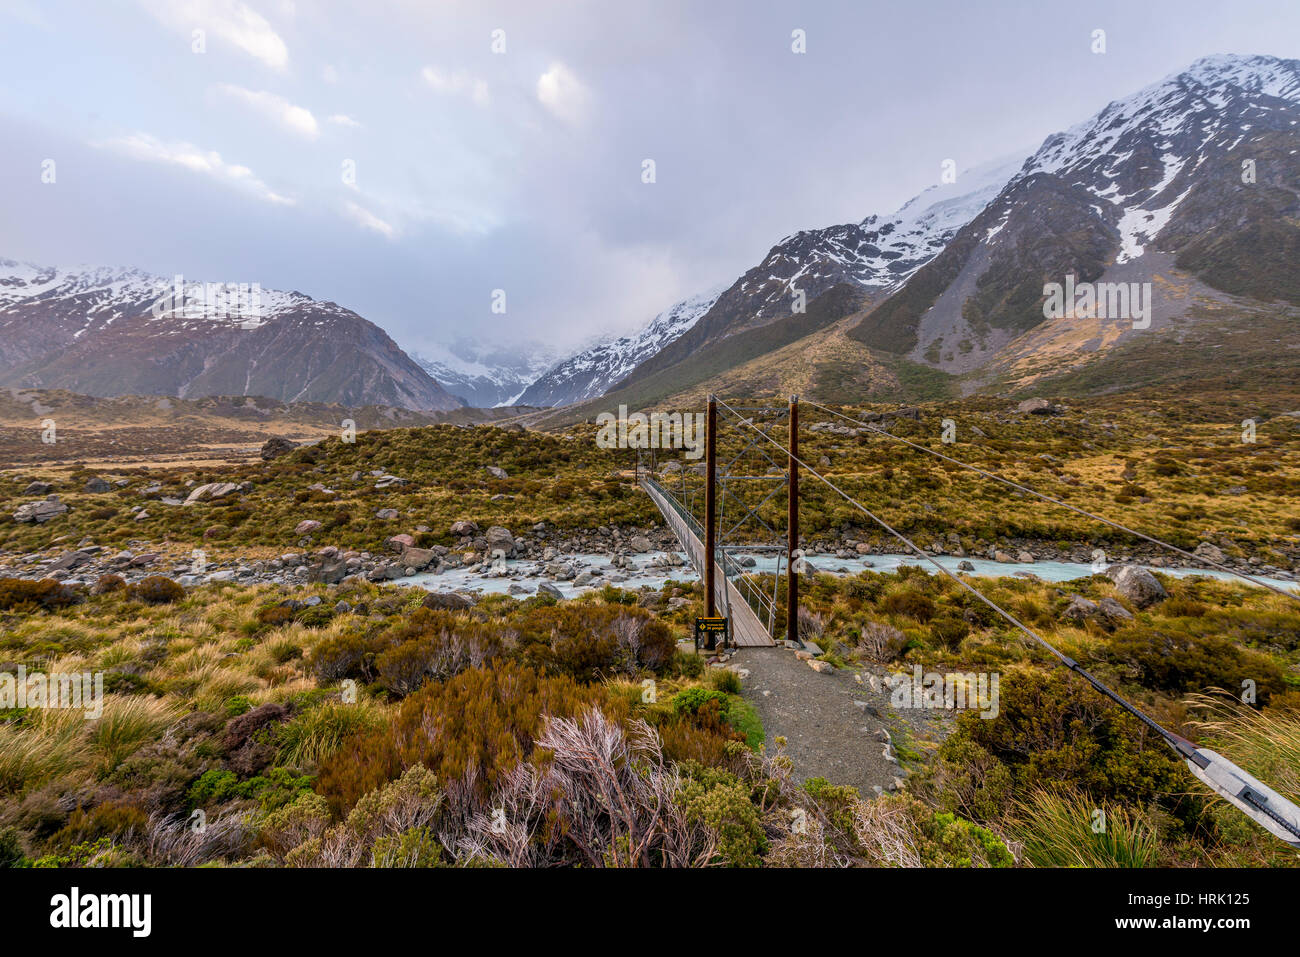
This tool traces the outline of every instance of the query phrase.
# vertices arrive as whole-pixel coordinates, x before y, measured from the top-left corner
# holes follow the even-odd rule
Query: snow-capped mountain
[[[837,303],[859,303],[865,299],[876,301],[901,285],[941,251],[955,234],[993,199],[1023,163],[1023,157],[988,162],[959,173],[954,182],[931,186],[888,216],[871,215],[855,223],[801,231],[778,242],[762,261],[728,287],[690,332],[646,360],[628,378],[639,379],[657,373],[728,336],[792,316],[796,297],[801,293],[805,305],[838,286],[848,286],[861,295],[836,295]]]
[[[333,302],[318,301],[301,293],[262,289],[256,284],[203,283],[151,276],[138,270],[97,266],[45,267],[0,258],[0,385],[66,389],[92,395],[158,394],[192,398],[216,395],[259,395],[286,401],[336,402],[351,405],[386,405],[425,411],[450,410],[462,405],[424,372],[379,327]]]
[[[987,208],[956,234],[945,249],[864,320],[853,335],[861,341],[957,372],[980,367],[1028,330],[1043,324],[1044,286],[1073,276],[1076,282],[1150,282],[1170,265],[1221,291],[1258,298],[1300,302],[1300,281],[1294,269],[1300,250],[1300,61],[1257,56],[1212,56],[1108,106],[1084,122],[1048,138]],[[1186,308],[1174,302],[1168,283],[1158,284],[1157,322]],[[1133,322],[1112,321],[1110,327],[1098,327],[1094,342],[1134,333]]]
[[[518,404],[550,407],[570,404],[602,395],[640,364],[686,333],[716,302],[724,287],[720,286],[677,303],[658,315],[645,327],[633,335],[609,339],[583,350],[551,368],[528,387],[518,399]]]
[[[507,347],[461,339],[446,346],[434,347],[431,355],[411,353],[416,362],[449,392],[474,408],[489,408],[520,403],[523,392],[556,362],[558,357],[554,350],[542,343],[533,342]]]

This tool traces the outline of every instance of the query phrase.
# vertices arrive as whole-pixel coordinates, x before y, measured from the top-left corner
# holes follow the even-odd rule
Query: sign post
[[[698,653],[702,643],[706,650],[711,651],[716,650],[720,635],[722,643],[726,642],[728,622],[727,617],[715,616],[704,616],[695,618],[694,633],[695,648]]]

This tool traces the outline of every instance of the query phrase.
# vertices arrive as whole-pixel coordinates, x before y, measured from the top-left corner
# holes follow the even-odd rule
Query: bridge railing
[[[748,572],[733,559],[724,548],[719,548],[715,559],[722,570],[725,578],[731,582],[760,620],[764,622],[770,636],[776,619],[774,599],[769,599],[749,576]],[[702,524],[670,490],[653,477],[643,476],[641,480],[656,490],[663,499],[684,521],[700,542],[704,542],[705,536]],[[728,590],[723,588],[724,603],[729,601]],[[703,569],[696,569],[702,576]]]

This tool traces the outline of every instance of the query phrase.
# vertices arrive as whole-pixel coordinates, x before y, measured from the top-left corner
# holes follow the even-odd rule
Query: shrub
[[[936,610],[933,599],[909,588],[888,593],[879,603],[879,610],[884,613],[905,616],[922,623],[929,622],[935,615]]]
[[[91,590],[93,595],[97,595],[110,594],[124,591],[128,588],[124,579],[118,575],[109,573],[100,576]]]
[[[724,770],[708,767],[689,761],[681,764],[683,778],[677,799],[686,812],[687,820],[702,823],[718,834],[718,862],[735,867],[759,867],[768,845],[757,809],[749,799],[749,789],[734,775]]]
[[[151,605],[168,604],[183,598],[185,594],[184,588],[176,582],[164,576],[151,575],[128,587],[128,597]]]
[[[930,626],[932,637],[939,646],[952,651],[957,650],[961,644],[970,634],[970,626],[963,620],[951,617],[942,617],[932,621]]]
[[[470,788],[485,795],[506,771],[531,757],[544,715],[568,717],[604,700],[600,688],[585,688],[566,676],[545,676],[527,667],[504,663],[490,669],[470,669],[445,682],[427,685],[407,698],[389,725],[349,737],[321,766],[319,789],[339,812],[352,806],[363,794],[394,779],[410,766],[421,763],[433,770],[441,782],[465,781]]]
[[[33,608],[38,608],[49,611],[69,606],[76,603],[80,598],[72,587],[52,579],[44,579],[37,581],[30,581],[16,578],[0,578],[0,611]]]
[[[996,820],[1011,812],[1017,801],[1036,789],[1067,780],[1094,801],[1141,802],[1160,800],[1186,791],[1186,776],[1181,765],[1153,732],[1070,674],[1017,669],[1001,674],[998,719],[989,721],[970,711],[960,715],[954,732],[942,744],[932,765],[918,776],[918,787],[944,807],[978,821]]]
[[[1172,626],[1153,627],[1134,623],[1113,635],[1104,652],[1108,659],[1125,667],[1131,677],[1145,686],[1178,694],[1215,688],[1240,690],[1247,679],[1254,681],[1260,703],[1267,703],[1270,695],[1285,689],[1282,670],[1273,659],[1252,650],[1242,648],[1230,639],[1218,634],[1199,634],[1178,630]]]
[[[875,622],[869,622],[862,627],[858,640],[859,645],[867,656],[874,661],[883,663],[896,660],[903,652],[907,644],[907,638],[901,631],[891,626]]]

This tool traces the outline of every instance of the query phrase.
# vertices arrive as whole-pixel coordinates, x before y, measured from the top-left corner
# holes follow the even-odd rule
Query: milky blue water
[[[567,597],[612,583],[622,588],[661,587],[666,580],[697,581],[697,577],[689,563],[670,569],[648,567],[663,552],[629,556],[636,570],[617,569],[610,565],[608,556],[601,554],[581,554],[562,556],[559,560],[573,563],[578,569],[594,571],[601,576],[586,586],[576,587],[572,581],[551,581]],[[441,574],[421,574],[398,580],[400,584],[415,585],[434,591],[478,591],[486,593],[507,593],[512,584],[524,589],[523,595],[535,594],[539,583],[551,579],[530,573],[540,571],[544,563],[531,560],[506,562],[507,577],[492,577],[462,569],[449,570]],[[1010,564],[979,558],[960,559],[952,556],[933,556],[934,561],[956,574],[960,561],[968,561],[975,569],[964,573],[978,577],[1005,577],[1028,572],[1044,581],[1061,582],[1089,576],[1095,573],[1088,563],[1046,561]],[[817,572],[852,575],[867,569],[888,573],[902,566],[918,566],[937,574],[933,564],[914,555],[888,554],[841,559],[830,556],[813,556],[807,560]],[[1212,570],[1188,568],[1150,568],[1155,572],[1180,577],[1199,575],[1222,580],[1245,581],[1228,573]],[[753,553],[754,567],[750,570],[756,573],[771,573],[776,567],[776,557],[771,553]],[[1296,582],[1253,576],[1274,586],[1300,592]],[[733,552],[733,558],[743,556],[744,552]],[[686,553],[676,553],[684,563]],[[613,581],[619,576],[626,576],[625,580]]]

